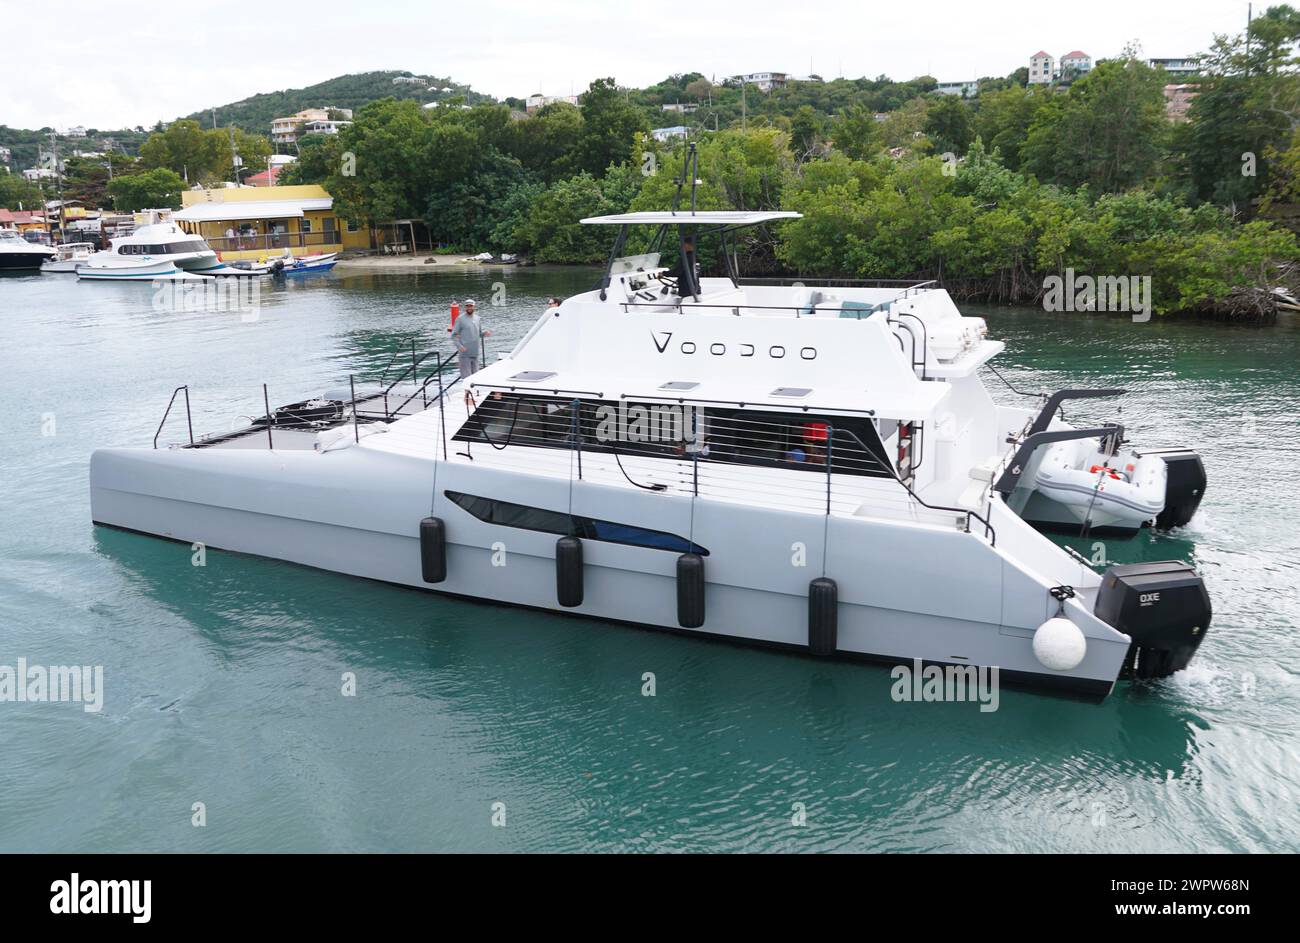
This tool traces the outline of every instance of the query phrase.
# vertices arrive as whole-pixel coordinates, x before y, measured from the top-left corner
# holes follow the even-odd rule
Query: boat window
[[[812,410],[783,411],[693,405],[689,403],[581,400],[576,420],[573,399],[496,391],[483,401],[453,437],[455,441],[484,442],[497,449],[519,446],[616,453],[622,455],[802,469],[824,474],[828,461],[834,473],[878,477],[893,477],[892,466],[873,420],[865,416],[819,414]],[[799,391],[791,387],[785,395],[796,397]]]
[[[675,534],[617,522],[607,521],[447,490],[443,495],[481,521],[509,527],[612,543],[678,552],[694,552],[707,557],[708,550]]]

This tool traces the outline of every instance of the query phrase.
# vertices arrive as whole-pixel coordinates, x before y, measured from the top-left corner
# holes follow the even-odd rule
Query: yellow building
[[[188,232],[202,236],[225,261],[256,259],[269,255],[281,255],[287,248],[294,256],[372,248],[372,234],[368,226],[350,224],[334,214],[332,196],[319,184],[247,188],[220,188],[186,191],[182,194],[183,208],[172,215],[172,219]]]

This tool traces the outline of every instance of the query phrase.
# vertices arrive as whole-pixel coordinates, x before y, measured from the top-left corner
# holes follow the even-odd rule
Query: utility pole
[[[746,132],[747,126],[746,83],[742,78],[741,88],[742,96],[742,133]]]
[[[1249,77],[1250,71],[1250,62],[1249,58],[1250,52],[1250,29],[1252,21],[1253,9],[1253,4],[1248,3],[1248,14],[1246,36],[1245,46],[1246,66],[1246,76]]]
[[[66,217],[63,187],[62,167],[58,158],[57,145],[57,133],[53,128],[50,132],[59,203],[59,234],[60,240],[66,242]]]
[[[237,150],[233,123],[229,128],[229,137],[232,154],[232,170],[235,180],[236,185],[240,184],[239,174],[239,170],[241,162]]]

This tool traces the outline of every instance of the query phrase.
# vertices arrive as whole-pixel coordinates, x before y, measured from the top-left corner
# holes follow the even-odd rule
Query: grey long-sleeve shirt
[[[482,360],[482,325],[477,315],[463,314],[457,318],[451,335],[459,355],[478,360]]]

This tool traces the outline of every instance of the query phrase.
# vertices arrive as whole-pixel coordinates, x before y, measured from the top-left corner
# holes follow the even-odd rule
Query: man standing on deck
[[[483,350],[483,338],[491,335],[491,331],[485,331],[477,314],[475,301],[467,298],[463,305],[463,309],[452,330],[451,336],[457,351],[460,376],[465,381],[480,369]],[[465,395],[467,405],[471,405],[473,401],[472,395],[467,387]]]

